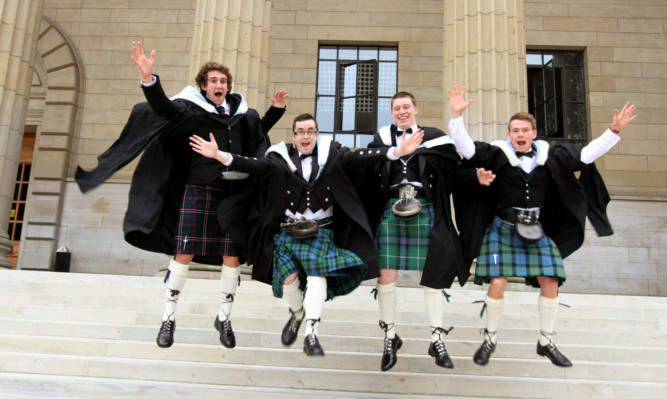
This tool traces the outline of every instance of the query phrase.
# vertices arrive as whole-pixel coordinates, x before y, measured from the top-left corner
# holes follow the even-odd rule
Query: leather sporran
[[[528,224],[517,221],[515,224],[515,228],[514,230],[517,237],[523,242],[528,244],[532,244],[537,242],[544,236],[543,231],[539,223]]]
[[[308,238],[316,236],[319,230],[319,226],[316,221],[303,219],[301,220],[291,220],[285,224],[281,224],[281,226],[286,226],[289,235],[294,238],[301,239]]]
[[[406,220],[414,218],[421,212],[422,206],[420,202],[415,198],[417,193],[412,185],[407,185],[399,188],[399,199],[392,207],[392,212],[399,218]]]

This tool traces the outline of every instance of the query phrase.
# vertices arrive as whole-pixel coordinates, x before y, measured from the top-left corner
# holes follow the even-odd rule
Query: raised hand
[[[488,186],[492,185],[491,184],[494,180],[496,176],[491,170],[485,170],[484,168],[481,168],[477,169],[477,178],[480,185]]]
[[[636,113],[633,115],[636,109],[635,104],[631,105],[628,101],[620,112],[616,108],[613,121],[610,128],[619,132],[625,128],[629,123],[637,117]]]
[[[224,163],[228,160],[228,154],[224,152],[219,151],[217,143],[214,138],[213,133],[210,133],[210,141],[207,141],[200,137],[196,135],[190,136],[190,144],[193,150],[198,153],[206,157],[210,158],[214,158],[219,160]]]
[[[147,58],[144,53],[141,42],[132,42],[133,54],[131,57],[133,61],[137,67],[139,71],[141,76],[141,80],[145,83],[149,83],[153,81],[153,79],[151,76],[154,66],[155,50],[151,50],[150,58]]]
[[[449,99],[450,106],[452,114],[452,119],[455,119],[463,115],[463,113],[472,102],[474,102],[475,99],[465,100],[465,87],[456,84],[452,86],[452,89],[448,91]]]
[[[394,152],[394,156],[401,157],[413,153],[419,146],[423,142],[424,133],[422,129],[418,129],[416,132],[407,137],[405,131],[403,133],[400,146],[398,146]]]
[[[286,106],[286,100],[289,96],[287,91],[285,90],[278,90],[271,99],[272,103],[272,106],[278,108],[285,108]]]

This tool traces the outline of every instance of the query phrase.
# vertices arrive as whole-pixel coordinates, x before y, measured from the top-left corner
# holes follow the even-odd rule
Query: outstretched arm
[[[399,158],[403,156],[408,155],[414,152],[419,146],[423,142],[424,133],[422,129],[418,129],[415,133],[406,138],[405,130],[401,138],[401,144],[394,151],[394,155]]]
[[[190,136],[190,144],[193,150],[198,153],[206,157],[216,159],[222,163],[227,164],[230,159],[230,154],[226,152],[220,151],[218,150],[218,146],[215,140],[213,133],[210,133],[210,140],[212,141],[207,141],[200,137],[196,135]]]
[[[623,108],[620,112],[616,109],[614,114],[613,121],[609,129],[618,134],[622,130],[633,120],[638,116],[634,113],[636,109],[635,105],[627,102]]]
[[[280,108],[286,108],[286,101],[289,96],[288,92],[285,90],[278,90],[271,99],[272,105],[273,107]]]
[[[150,59],[145,56],[141,42],[132,42],[133,54],[131,58],[137,67],[138,69],[143,83],[149,83],[153,82],[152,73],[154,65],[155,50],[151,50]]]
[[[634,114],[636,107],[627,102],[621,111],[615,110],[613,120],[608,130],[604,132],[601,136],[592,141],[582,149],[580,156],[580,161],[587,164],[593,163],[596,159],[605,154],[615,145],[620,141],[620,137],[619,133],[633,120],[638,116]]]
[[[491,170],[486,170],[483,168],[478,168],[476,172],[477,178],[478,181],[480,185],[486,186],[490,186],[491,184],[494,180],[496,176]]]
[[[457,84],[453,85],[451,90],[448,91],[450,107],[452,113],[451,118],[454,119],[461,117],[463,113],[474,100],[474,99],[465,100],[465,86],[460,86]]]

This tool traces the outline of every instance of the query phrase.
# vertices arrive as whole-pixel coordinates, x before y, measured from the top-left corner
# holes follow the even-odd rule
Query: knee
[[[378,279],[378,284],[390,284],[395,282],[397,277],[397,270],[389,269],[380,269],[380,276]]]

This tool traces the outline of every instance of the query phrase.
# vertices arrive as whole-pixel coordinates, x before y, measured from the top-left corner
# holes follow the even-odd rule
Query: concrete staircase
[[[233,351],[222,347],[212,323],[219,306],[219,281],[189,278],[178,305],[176,343],[169,350],[156,347],[155,339],[161,320],[164,293],[161,278],[2,270],[0,274],[0,398],[452,398],[667,398],[667,298],[562,294],[557,324],[558,346],[574,363],[573,368],[561,369],[535,354],[538,325],[536,292],[508,292],[496,353],[487,367],[476,366],[470,359],[482,340],[479,330],[484,324],[479,317],[484,291],[470,287],[447,290],[452,296],[445,308],[445,323],[456,326],[445,342],[456,367],[451,371],[437,367],[426,353],[429,341],[421,289],[400,287],[396,328],[404,341],[396,367],[387,373],[379,371],[383,334],[377,325],[378,311],[368,286],[362,286],[353,293],[325,304],[319,338],[327,355],[322,358],[309,358],[302,353],[303,327],[296,343],[287,349],[280,342],[280,332],[289,315],[285,303],[272,297],[269,286],[252,281],[243,281],[237,292],[232,318],[238,345]]]

